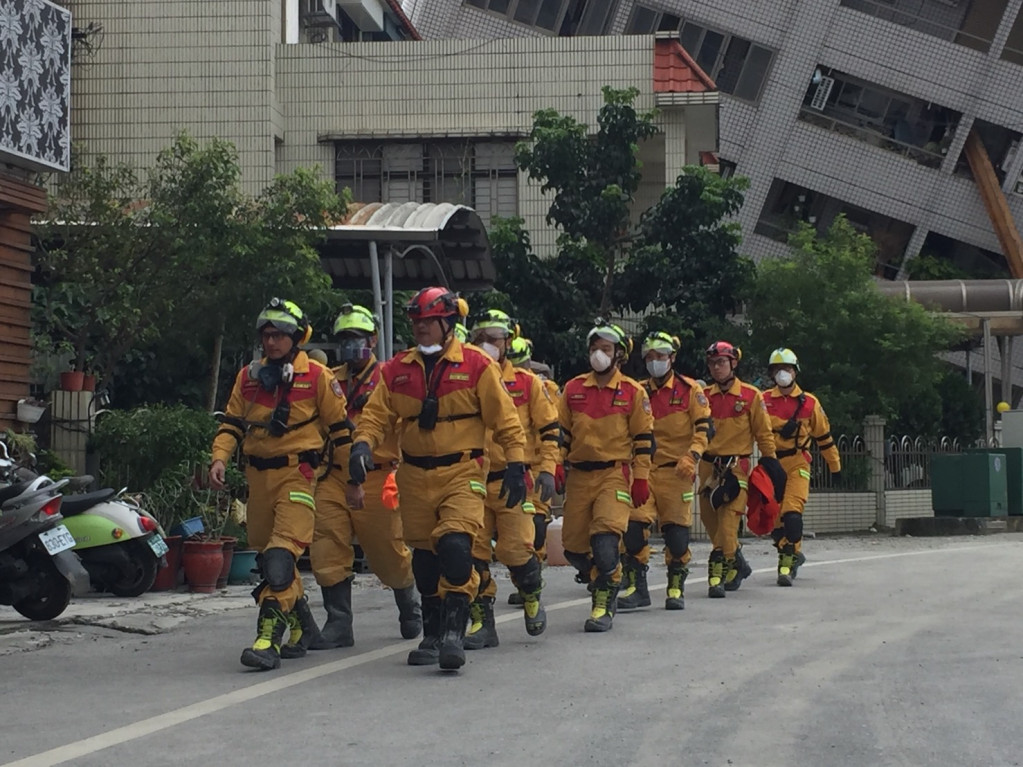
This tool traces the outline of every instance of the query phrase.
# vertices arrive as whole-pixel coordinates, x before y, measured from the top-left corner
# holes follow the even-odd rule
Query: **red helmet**
[[[407,314],[411,320],[436,317],[440,318],[451,317],[459,314],[458,296],[444,287],[427,287],[419,291],[409,302],[406,307]]]
[[[709,346],[705,353],[708,360],[713,358],[722,356],[727,357],[737,362],[741,359],[741,350],[734,346],[730,343],[725,341],[716,341]]]

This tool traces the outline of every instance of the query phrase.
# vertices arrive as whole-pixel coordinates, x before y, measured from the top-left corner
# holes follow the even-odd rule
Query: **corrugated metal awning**
[[[478,214],[470,207],[446,203],[378,203],[355,203],[350,206],[348,215],[342,223],[327,229],[327,241],[320,246],[321,262],[338,288],[372,288],[373,282],[370,247],[374,243],[379,255],[393,254],[393,289],[415,290],[430,284],[444,284],[453,290],[471,291],[490,289],[496,277],[486,230]]]

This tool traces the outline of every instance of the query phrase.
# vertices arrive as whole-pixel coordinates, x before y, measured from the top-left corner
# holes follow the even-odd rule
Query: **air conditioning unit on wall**
[[[337,26],[337,13],[336,0],[302,0],[302,20],[306,27]]]

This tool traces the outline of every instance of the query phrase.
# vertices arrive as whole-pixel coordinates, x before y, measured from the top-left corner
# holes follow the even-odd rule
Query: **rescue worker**
[[[399,626],[402,637],[408,640],[417,637],[422,629],[422,618],[414,587],[410,552],[403,539],[399,509],[386,507],[383,500],[385,483],[398,465],[397,434],[388,436],[372,457],[373,463],[367,472],[365,509],[353,510],[346,505],[346,489],[350,443],[328,446],[328,467],[318,483],[316,491],[316,523],[310,557],[313,573],[321,589],[327,620],[321,630],[321,638],[311,646],[313,650],[354,645],[352,598],[353,567],[355,555],[353,538],[357,538],[372,570],[384,585],[392,589],[399,614]],[[381,366],[375,355],[379,324],[372,312],[364,306],[346,304],[341,309],[332,329],[341,365],[333,370],[334,376],[340,381],[348,403],[348,415],[354,424],[380,379]]]
[[[739,380],[734,373],[742,354],[740,350],[727,341],[716,341],[707,348],[705,355],[712,383],[704,390],[710,404],[714,435],[711,444],[702,457],[699,469],[700,497],[700,515],[712,543],[708,564],[708,593],[711,598],[723,598],[727,591],[737,590],[744,579],[752,574],[752,569],[743,555],[738,540],[739,522],[747,507],[747,487],[753,443],[757,443],[761,456],[760,462],[778,487],[784,474],[776,457],[775,443],[761,392],[756,388]]]
[[[532,341],[521,336],[512,337],[508,345],[507,358],[513,366],[534,372],[546,388],[555,407],[560,397],[560,389],[557,384],[551,377],[549,366],[531,360],[533,346]],[[535,532],[534,549],[541,563],[547,562],[546,544],[547,528],[553,518],[551,511],[552,499],[544,501],[540,487],[534,485],[529,499],[534,508],[533,524]],[[564,493],[564,472],[560,460],[555,467],[555,490],[557,494]],[[523,601],[518,592],[514,591],[509,594],[508,604],[514,606],[523,606]],[[529,450],[536,460],[540,459],[540,444],[533,444],[533,448]],[[560,441],[560,426],[558,437]]]
[[[626,610],[651,605],[647,581],[648,564],[651,552],[648,542],[651,523],[657,519],[665,544],[664,555],[668,577],[665,610],[684,610],[684,587],[691,555],[689,548],[696,471],[708,443],[710,422],[710,407],[703,390],[696,381],[676,373],[672,370],[680,344],[679,338],[655,330],[644,339],[641,351],[650,378],[642,382],[650,400],[654,421],[654,437],[657,448],[655,465],[650,476],[651,500],[632,512],[624,538],[625,548],[623,582],[626,587],[618,598],[618,610]]]
[[[799,568],[805,561],[801,548],[804,507],[809,493],[811,456],[809,451],[812,439],[816,442],[833,478],[840,476],[841,466],[840,455],[831,434],[828,418],[816,397],[800,388],[795,380],[800,368],[795,352],[787,348],[778,348],[770,355],[768,371],[776,386],[765,393],[764,397],[777,449],[777,456],[786,475],[784,494],[780,503],[780,513],[771,536],[779,553],[777,582],[778,586],[791,586]]]
[[[577,581],[588,584],[591,592],[591,613],[583,628],[588,632],[604,632],[611,629],[622,576],[619,549],[633,508],[641,507],[649,498],[649,474],[654,451],[653,422],[649,400],[641,384],[622,374],[619,368],[628,357],[633,344],[621,328],[601,319],[587,336],[591,371],[567,381],[559,406],[566,474],[566,489],[562,534],[566,559],[578,570]]]
[[[258,315],[256,327],[266,356],[239,371],[212,447],[211,487],[223,489],[227,464],[239,443],[247,460],[246,476],[249,490],[247,521],[249,543],[260,552],[259,563],[263,579],[252,593],[259,606],[256,640],[241,655],[241,664],[261,670],[278,668],[282,657],[300,657],[317,632],[295,562],[313,539],[315,476],[325,435],[336,443],[351,439],[344,392],[327,368],[311,360],[299,347],[308,341],[313,330],[299,307],[292,302],[275,298]],[[281,648],[285,628],[290,629],[288,644]]]
[[[546,614],[541,601],[541,561],[534,550],[538,530],[534,522],[545,526],[544,517],[536,515],[533,503],[528,500],[513,508],[507,508],[499,497],[507,463],[502,447],[488,438],[485,448],[488,468],[484,526],[476,538],[473,552],[474,564],[480,576],[480,590],[470,607],[470,626],[464,641],[465,650],[499,646],[493,610],[498,586],[490,574],[490,562],[493,556],[508,568],[512,580],[523,603],[526,629],[530,636],[541,635],[546,627]],[[560,439],[556,405],[542,382],[531,371],[514,367],[507,358],[508,343],[518,335],[518,326],[504,311],[490,308],[472,325],[471,341],[498,362],[504,386],[512,399],[527,440],[526,455],[531,463],[525,467],[535,475],[534,491],[544,503],[549,503],[555,492],[554,472],[560,457]]]
[[[525,460],[525,436],[511,397],[505,391],[498,365],[480,349],[458,341],[453,332],[461,309],[458,297],[444,287],[431,287],[420,290],[406,306],[417,346],[402,353],[383,365],[379,382],[361,414],[349,462],[349,501],[353,508],[362,508],[362,487],[374,455],[401,418],[401,461],[396,477],[402,500],[400,507],[405,541],[412,549],[412,569],[422,600],[424,635],[419,647],[408,656],[409,665],[437,664],[448,671],[460,668],[465,662],[463,643],[471,601],[479,592],[479,575],[473,566],[473,543],[483,524],[486,492],[482,466],[486,430],[491,429],[494,442],[503,449],[507,463],[500,494],[509,509],[517,507],[526,499]]]

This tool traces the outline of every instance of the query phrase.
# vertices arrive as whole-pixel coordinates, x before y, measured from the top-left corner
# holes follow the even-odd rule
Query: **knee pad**
[[[545,516],[540,514],[533,514],[534,534],[534,540],[533,542],[534,550],[539,550],[545,545],[546,541],[547,522]]]
[[[803,524],[802,513],[790,511],[782,514],[782,524],[785,538],[791,543],[796,543],[801,540],[803,531]]]
[[[601,575],[609,575],[615,571],[619,564],[619,552],[620,536],[613,533],[599,533],[591,537],[591,544],[593,564]]]
[[[636,521],[629,521],[623,537],[626,552],[634,556],[640,553],[647,544],[647,533],[649,529],[649,524]]]
[[[431,551],[424,549],[412,548],[412,568],[417,590],[425,597],[431,597],[437,594],[439,584],[440,572],[439,557]]]
[[[588,574],[592,565],[592,561],[589,555],[582,553],[566,551],[564,553],[566,560],[578,571]]]
[[[280,592],[285,590],[292,584],[295,574],[295,557],[289,550],[281,548],[269,548],[262,553],[261,568],[263,577],[272,591]]]
[[[517,588],[524,592],[530,593],[535,591],[541,587],[541,567],[538,559],[534,554],[526,564],[509,568],[512,579]]]
[[[675,524],[671,524],[664,527],[662,532],[665,544],[673,559],[677,560],[681,560],[689,546],[690,538],[690,528]]]
[[[436,546],[439,562],[440,572],[448,582],[455,586],[463,585],[469,581],[473,572],[472,539],[468,533],[448,533],[440,538]]]

